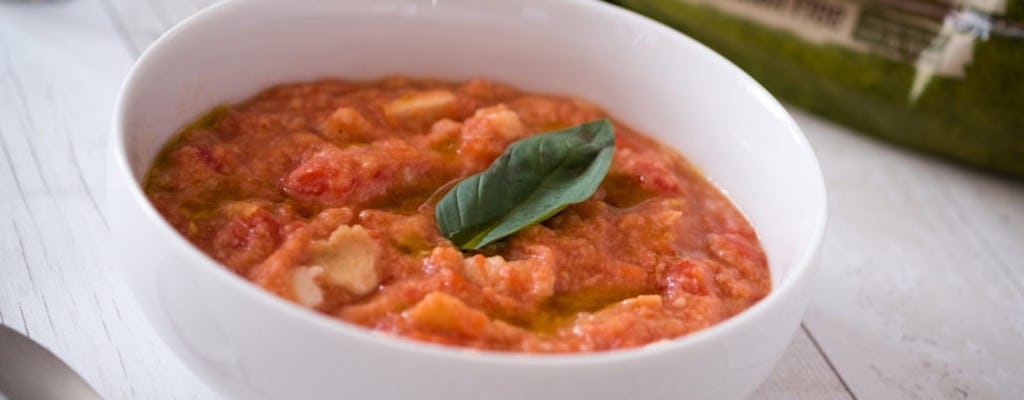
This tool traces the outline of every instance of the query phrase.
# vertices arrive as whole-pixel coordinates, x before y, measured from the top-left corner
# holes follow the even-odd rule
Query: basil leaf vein
[[[527,137],[512,144],[487,170],[467,178],[458,184],[442,198],[435,208],[437,223],[442,234],[461,249],[476,249],[516,233],[528,226],[548,219],[569,205],[584,201],[594,193],[608,171],[614,150],[615,136],[611,122],[606,118],[567,128]]]

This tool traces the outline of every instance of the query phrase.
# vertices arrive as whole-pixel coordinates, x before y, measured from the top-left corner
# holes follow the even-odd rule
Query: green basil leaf
[[[593,194],[604,178],[609,168],[614,150],[615,138],[611,122],[606,118],[564,129],[527,137],[512,144],[487,170],[462,181],[446,194],[436,206],[435,214],[440,232],[462,249],[476,249],[513,234],[532,224],[546,220],[568,206],[585,200]]]

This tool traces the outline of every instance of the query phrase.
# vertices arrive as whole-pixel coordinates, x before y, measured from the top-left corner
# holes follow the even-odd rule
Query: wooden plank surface
[[[817,291],[803,326],[773,374],[753,397],[767,399],[1007,398],[1023,392],[1024,323],[1024,182],[995,178],[881,144],[797,111],[795,116],[816,149],[826,175],[832,208]],[[0,323],[30,334],[68,362],[107,398],[216,398],[157,339],[114,272],[108,270],[107,231],[103,213],[105,149],[115,93],[133,59],[163,31],[210,1],[138,0],[79,0],[42,3],[0,2],[0,188],[0,317]]]
[[[108,231],[101,211],[105,188],[106,145],[115,94],[134,57],[118,39],[109,18],[97,1],[0,2],[0,189],[0,322],[32,337],[56,353],[86,378],[104,397],[113,399],[132,398],[161,399],[211,398],[213,394],[183,367],[148,327],[117,275],[108,268]]]
[[[804,320],[853,392],[863,399],[989,399],[1018,397],[1024,389],[1024,298],[1021,285],[1024,268],[1024,181],[989,176],[858,136],[801,113],[795,113],[818,153],[828,184],[831,208],[829,226],[822,251],[824,261],[818,291]]]

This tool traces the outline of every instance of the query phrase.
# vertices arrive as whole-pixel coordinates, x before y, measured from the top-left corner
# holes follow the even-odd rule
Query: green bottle
[[[1024,21],[1024,0],[613,0],[617,4],[666,23],[721,53],[745,70],[781,100],[880,138],[989,169],[1024,176]]]

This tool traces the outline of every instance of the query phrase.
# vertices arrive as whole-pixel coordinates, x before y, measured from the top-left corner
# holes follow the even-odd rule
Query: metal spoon
[[[60,359],[41,345],[20,333],[0,324],[0,399],[19,400],[46,399],[78,399],[89,400],[101,398],[88,384],[85,380]]]

